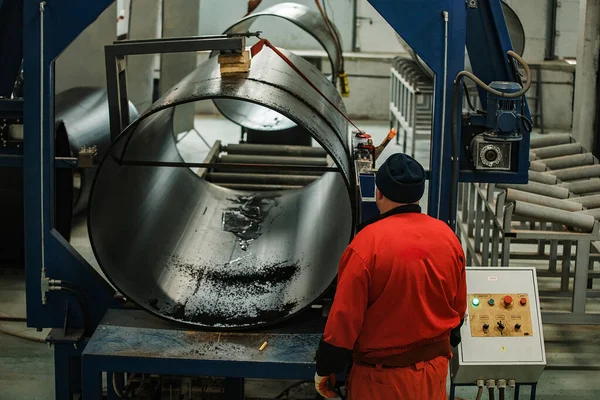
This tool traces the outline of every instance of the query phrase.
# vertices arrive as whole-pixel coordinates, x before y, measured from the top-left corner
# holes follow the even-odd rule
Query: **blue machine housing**
[[[487,97],[487,116],[486,125],[490,133],[490,138],[497,137],[503,140],[520,140],[522,136],[523,125],[521,112],[522,112],[523,101],[521,97],[515,98],[506,98],[488,92]],[[492,82],[489,86],[494,89],[504,93],[518,93],[522,88],[517,82]]]

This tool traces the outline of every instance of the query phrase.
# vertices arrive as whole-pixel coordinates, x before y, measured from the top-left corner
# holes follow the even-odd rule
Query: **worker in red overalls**
[[[446,384],[451,348],[457,346],[460,341],[459,331],[466,309],[466,285],[464,252],[456,235],[445,223],[421,213],[418,203],[424,193],[425,171],[419,163],[409,156],[395,153],[382,165],[376,176],[376,201],[381,214],[378,218],[359,227],[359,232],[343,254],[339,265],[337,289],[323,337],[317,351],[315,383],[318,393],[326,398],[338,398],[334,389],[335,373],[343,373],[349,363],[353,362],[347,385],[350,400],[446,400]]]

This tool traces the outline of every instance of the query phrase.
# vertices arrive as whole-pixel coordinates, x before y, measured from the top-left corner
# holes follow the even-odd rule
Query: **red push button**
[[[525,306],[527,303],[527,299],[525,298],[521,298],[520,301],[521,306]]]
[[[513,301],[513,298],[510,296],[508,295],[503,298],[504,304],[504,305],[508,307],[508,306],[512,305]]]

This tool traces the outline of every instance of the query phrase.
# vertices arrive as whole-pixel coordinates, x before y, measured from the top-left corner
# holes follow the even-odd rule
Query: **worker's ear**
[[[376,188],[376,199],[377,201],[381,201],[384,197],[378,188]]]

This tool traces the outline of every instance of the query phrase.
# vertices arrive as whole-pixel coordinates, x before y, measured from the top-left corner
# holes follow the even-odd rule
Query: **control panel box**
[[[474,384],[479,380],[497,379],[514,380],[518,383],[533,383],[537,382],[546,364],[544,343],[536,274],[535,268],[483,267],[485,268],[467,268],[467,297],[468,305],[464,323],[461,329],[461,343],[454,351],[452,362],[452,379],[455,384]]]

